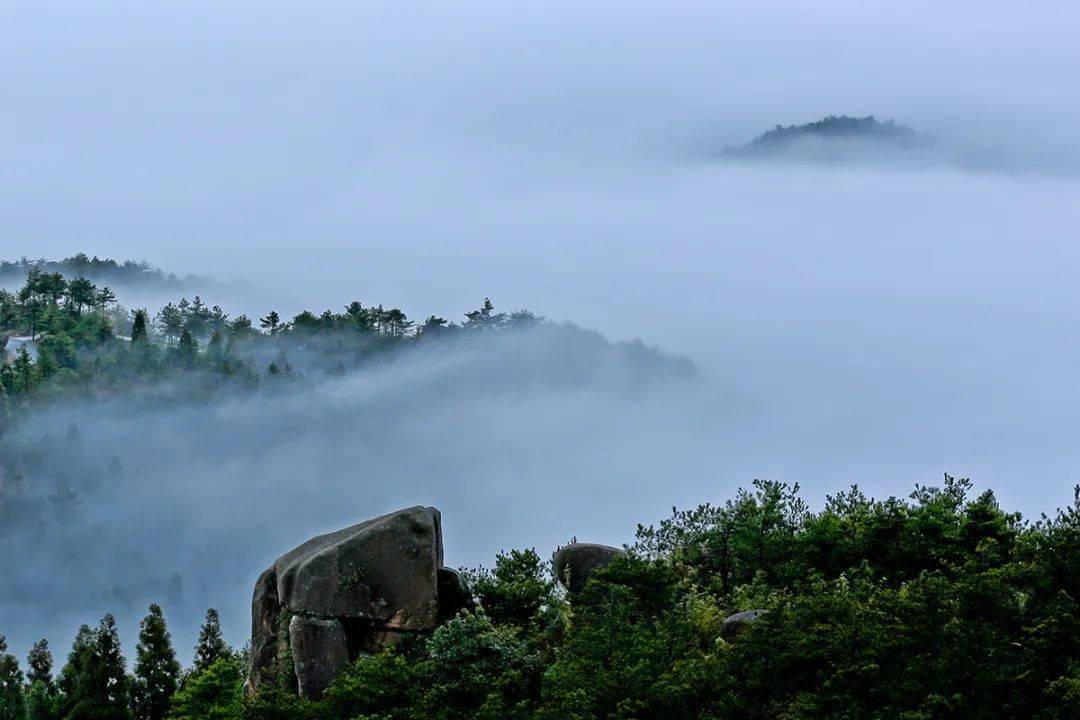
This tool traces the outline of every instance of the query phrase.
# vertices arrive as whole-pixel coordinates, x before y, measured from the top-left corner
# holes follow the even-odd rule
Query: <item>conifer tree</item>
[[[275,311],[271,311],[268,315],[260,319],[260,326],[264,329],[268,330],[270,335],[276,335],[280,327],[280,315]]]
[[[23,685],[23,676],[17,658],[7,652],[6,638],[0,634],[0,720],[25,720],[25,699]]]
[[[147,311],[144,309],[139,309],[134,311],[131,339],[131,343],[144,343],[148,341],[147,324]]]
[[[180,335],[177,352],[181,359],[188,368],[191,368],[198,353],[198,342],[189,330],[185,328]]]
[[[27,679],[28,683],[41,682],[49,686],[53,684],[52,670],[53,662],[53,656],[49,648],[48,639],[41,639],[32,646],[27,658],[28,664]]]
[[[27,720],[53,720],[57,719],[58,701],[52,675],[53,657],[45,638],[34,644],[28,655],[26,706]]]
[[[181,668],[176,659],[171,640],[161,608],[156,604],[150,604],[148,615],[142,620],[138,644],[132,691],[132,705],[136,720],[162,720],[168,712],[170,702],[177,689]]]
[[[209,608],[206,613],[205,620],[200,632],[198,643],[195,648],[194,670],[198,672],[206,671],[216,660],[231,654],[231,649],[224,640],[221,630],[219,615],[215,608]]]
[[[78,701],[79,682],[90,662],[90,656],[93,651],[94,634],[90,626],[84,624],[79,629],[66,663],[57,679],[57,687],[60,693],[60,698],[58,704],[58,711],[60,715],[66,716]]]
[[[85,626],[81,629],[61,678],[61,684],[65,692],[63,707],[67,720],[129,720],[131,716],[129,708],[128,682],[115,619],[110,613],[103,618],[96,631]]]

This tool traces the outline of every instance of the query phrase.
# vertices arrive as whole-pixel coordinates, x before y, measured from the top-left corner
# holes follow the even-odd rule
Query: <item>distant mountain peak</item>
[[[840,145],[853,142],[884,148],[911,148],[920,144],[920,136],[912,129],[893,120],[879,121],[873,116],[859,117],[830,115],[820,120],[800,125],[785,126],[778,124],[772,129],[758,136],[745,145],[730,148],[725,152],[728,156],[749,158],[804,154],[809,150],[809,159],[838,159]]]

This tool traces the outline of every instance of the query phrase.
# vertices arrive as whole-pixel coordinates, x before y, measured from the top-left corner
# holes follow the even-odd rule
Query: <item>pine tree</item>
[[[63,707],[67,720],[129,720],[131,716],[128,705],[128,682],[115,619],[111,614],[106,614],[96,630],[85,627],[81,628],[68,662],[61,676],[61,686],[65,693]]]
[[[0,634],[0,720],[25,720],[25,698],[23,686],[23,677],[17,658],[7,652],[6,638]]]
[[[188,369],[192,367],[197,356],[198,352],[198,342],[189,330],[185,328],[181,333],[178,345],[177,353]]]
[[[260,326],[269,331],[270,335],[276,335],[280,327],[280,316],[276,311],[272,311],[265,317],[260,319]]]
[[[148,341],[147,324],[147,311],[144,309],[139,309],[134,311],[131,339],[131,343],[144,343]]]
[[[177,661],[161,608],[156,604],[150,604],[148,615],[142,620],[138,644],[132,692],[133,709],[136,720],[162,720],[168,711],[171,699],[177,690],[181,667]]]
[[[84,624],[79,629],[66,663],[57,679],[57,686],[61,696],[58,705],[59,714],[67,716],[78,701],[79,682],[90,662],[90,656],[93,651],[94,633],[90,626]]]
[[[28,664],[27,679],[28,683],[41,682],[49,686],[53,684],[52,672],[53,658],[47,639],[41,639],[32,646],[27,658]],[[69,428],[69,436],[71,431]]]
[[[28,655],[28,661],[26,701],[26,712],[27,720],[56,720],[58,700],[52,675],[53,657],[48,648],[48,640],[42,639],[34,644]]]
[[[205,620],[200,632],[197,646],[195,647],[194,670],[198,672],[206,671],[216,660],[232,654],[231,648],[226,644],[221,631],[219,613],[211,607],[206,613]]]
[[[48,648],[48,641],[43,639],[34,644],[28,655],[27,681],[29,686],[26,695],[26,710],[27,720],[57,720],[58,700],[52,675],[53,657]]]

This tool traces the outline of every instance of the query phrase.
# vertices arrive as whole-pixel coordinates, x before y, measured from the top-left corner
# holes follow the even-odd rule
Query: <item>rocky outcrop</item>
[[[467,587],[457,573],[444,567],[440,513],[434,508],[417,506],[367,521],[339,531],[315,537],[280,557],[258,580],[253,594],[251,660],[247,689],[254,693],[279,667],[278,660],[288,648],[299,692],[307,697],[318,697],[343,666],[363,653],[374,653],[400,640],[406,634],[432,630],[440,621],[473,602]]]
[[[294,614],[289,625],[289,635],[294,667],[300,693],[307,697],[318,697],[336,676],[349,662],[348,643],[344,625],[337,619],[317,619]]]
[[[737,635],[746,629],[760,617],[766,611],[761,609],[755,609],[734,614],[726,618],[721,627],[721,636],[725,638],[730,638]]]
[[[559,582],[572,594],[581,592],[589,579],[596,571],[606,566],[615,559],[626,555],[624,550],[606,545],[583,543],[573,543],[556,550],[553,559],[553,568]]]

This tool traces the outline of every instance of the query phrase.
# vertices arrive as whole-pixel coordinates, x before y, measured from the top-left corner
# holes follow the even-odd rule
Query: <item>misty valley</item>
[[[184,281],[144,264],[79,256],[0,264],[8,290],[0,290],[0,536],[4,581],[0,589],[0,719],[84,718],[521,718],[1012,717],[1064,718],[1075,708],[1080,634],[1080,492],[1053,516],[1028,521],[967,481],[946,476],[941,487],[916,486],[908,497],[871,498],[855,487],[839,489],[818,509],[803,500],[798,486],[760,480],[721,504],[677,510],[656,525],[619,517],[636,539],[622,548],[593,543],[587,524],[558,547],[490,549],[489,564],[456,568],[444,560],[443,514],[431,506],[356,517],[356,506],[343,510],[351,525],[300,543],[291,527],[324,526],[343,488],[371,483],[366,496],[373,508],[427,492],[421,477],[446,482],[480,455],[500,453],[499,419],[518,406],[567,424],[566,446],[578,425],[643,407],[694,389],[697,367],[638,341],[625,343],[523,310],[504,312],[487,299],[456,321],[433,315],[416,322],[399,309],[350,301],[339,311],[234,315],[197,297],[128,310],[123,296],[149,286],[182,291]],[[488,443],[454,456],[462,423],[482,423]],[[255,590],[252,605],[210,606],[238,587]],[[382,478],[413,477],[398,496],[379,489]],[[136,637],[124,643],[117,619],[141,619]],[[326,484],[325,505],[310,502]],[[341,480],[329,468],[352,468]]]

